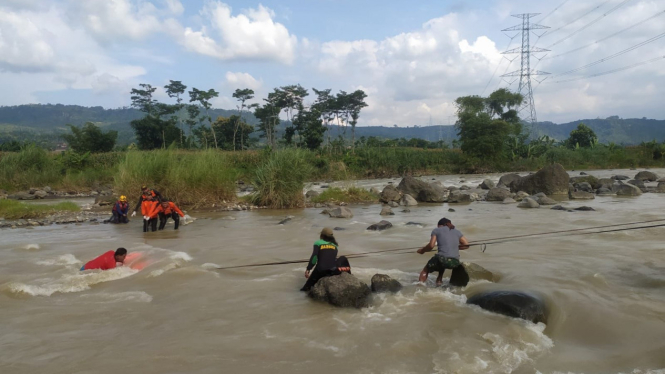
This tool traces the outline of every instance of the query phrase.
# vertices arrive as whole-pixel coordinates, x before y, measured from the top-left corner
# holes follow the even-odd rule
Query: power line
[[[579,51],[580,50],[590,47],[594,45],[602,42],[620,34],[638,26],[648,21],[664,14],[665,14],[665,10],[663,10],[650,17],[636,23],[628,27],[617,32],[607,36],[594,42],[581,47],[576,48],[559,54],[554,56],[546,57],[546,59],[550,59],[562,56]]]
[[[556,75],[557,77],[570,74],[596,65],[627,53],[645,45],[649,44],[661,38],[665,37],[665,32],[656,36],[646,40],[638,44],[621,51],[614,54],[588,64]]]
[[[539,20],[538,22],[542,22],[543,21],[553,14],[555,12],[569,1],[570,0],[565,0],[565,1],[555,8],[549,13]]]
[[[599,17],[588,23],[579,29],[573,32],[567,36],[561,39],[546,47],[548,49],[553,47],[572,37],[582,31],[593,25],[598,22],[604,18],[608,15],[614,12],[631,0],[625,0],[613,8],[603,14]]]
[[[554,33],[576,22],[594,11],[600,8],[611,1],[612,0],[608,0],[603,3],[591,9],[577,18],[565,24],[564,25],[550,31],[548,31],[541,35],[541,37]]]
[[[665,56],[659,56],[659,57],[636,63],[623,67],[614,69],[600,73],[594,74],[587,76],[581,77],[562,80],[557,81],[553,81],[550,83],[560,83],[569,82],[586,79],[595,77],[602,76],[618,72],[631,69],[640,66],[652,63],[661,60],[665,60]]]

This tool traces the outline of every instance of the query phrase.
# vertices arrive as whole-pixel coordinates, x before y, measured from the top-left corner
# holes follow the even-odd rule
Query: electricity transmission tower
[[[533,53],[546,52],[550,50],[530,46],[530,36],[531,30],[542,29],[547,29],[549,27],[531,23],[531,18],[540,14],[538,13],[526,13],[524,14],[517,14],[512,16],[522,20],[521,24],[502,30],[503,31],[521,31],[522,37],[522,46],[503,52],[503,54],[521,54],[521,60],[520,69],[500,76],[503,78],[510,77],[519,77],[518,93],[522,94],[525,100],[518,110],[520,113],[527,112],[521,118],[533,126],[537,121],[536,110],[534,102],[532,85],[531,80],[531,76],[546,75],[550,73],[530,69],[530,58]]]

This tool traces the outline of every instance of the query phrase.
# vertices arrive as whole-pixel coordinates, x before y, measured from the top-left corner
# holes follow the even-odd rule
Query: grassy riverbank
[[[548,163],[558,162],[569,170],[665,166],[665,159],[656,157],[648,147],[600,146],[593,148],[570,149],[561,147],[552,147],[537,157],[508,160],[481,161],[467,157],[457,149],[428,149],[389,147],[379,148],[359,148],[354,151],[348,150],[343,153],[289,149],[270,152],[264,151],[223,152],[214,150],[196,151],[170,150],[140,151],[79,155],[70,152],[55,154],[36,147],[28,147],[19,152],[0,153],[0,188],[11,192],[47,186],[57,190],[84,192],[112,186],[116,193],[135,197],[143,184],[151,186],[182,205],[203,206],[235,199],[236,181],[241,180],[252,183],[257,190],[252,201],[258,204],[278,208],[303,206],[301,192],[303,182],[318,180],[349,180],[365,178],[391,177],[409,174],[457,174],[537,170]],[[326,194],[339,194],[335,189]]]
[[[69,202],[63,202],[51,205],[26,203],[12,200],[0,200],[0,216],[8,220],[23,219],[34,219],[41,218],[60,212],[77,212],[81,210],[75,203]]]

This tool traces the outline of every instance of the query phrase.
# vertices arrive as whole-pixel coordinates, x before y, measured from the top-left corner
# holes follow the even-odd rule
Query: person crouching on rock
[[[179,227],[180,217],[184,217],[184,213],[172,202],[168,200],[164,200],[158,205],[157,210],[158,214],[160,223],[159,230],[163,230],[169,218],[173,218],[175,225],[175,230],[178,230]]]
[[[421,272],[418,281],[425,283],[430,272],[439,272],[436,282],[437,286],[441,285],[444,272],[447,269],[453,269],[460,266],[459,256],[459,250],[469,249],[468,241],[459,230],[457,230],[450,220],[446,218],[442,218],[437,224],[437,228],[432,231],[430,240],[428,244],[416,252],[420,254],[423,254],[432,250],[436,245],[438,249],[437,253],[431,258]]]
[[[128,212],[129,206],[127,200],[127,196],[121,196],[112,209],[112,217],[108,222],[113,223],[117,224],[120,223],[125,223],[125,224],[129,222],[128,217]]]
[[[97,269],[104,270],[114,269],[118,266],[122,266],[127,254],[127,250],[124,248],[118,248],[115,252],[111,250],[106,252],[98,257],[88,262],[80,269],[81,271]]]
[[[158,215],[157,208],[159,206],[159,202],[155,199],[149,196],[144,195],[143,201],[141,203],[141,212],[143,216],[143,232],[148,232],[150,227],[153,232],[157,230],[157,219]]]
[[[305,274],[307,281],[300,291],[309,291],[321,278],[334,275],[338,275],[344,272],[351,273],[351,268],[348,259],[344,256],[337,258],[338,250],[338,244],[333,234],[332,228],[324,228],[320,234],[320,240],[316,241],[313,246],[313,252],[310,258]]]

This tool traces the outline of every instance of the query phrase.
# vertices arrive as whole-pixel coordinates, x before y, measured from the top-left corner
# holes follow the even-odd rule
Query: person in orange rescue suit
[[[143,185],[141,188],[141,194],[139,200],[132,213],[131,216],[134,217],[139,208],[142,207],[143,202],[146,197],[150,197],[152,199],[156,199],[157,201],[161,201],[162,199],[162,195],[157,191],[153,189],[148,188],[147,186]]]
[[[172,202],[168,200],[163,200],[156,208],[159,218],[160,223],[159,230],[163,230],[169,218],[173,218],[175,225],[175,230],[178,230],[180,221],[180,217],[185,217],[184,213]]]
[[[143,216],[143,232],[148,232],[149,228],[153,232],[157,230],[157,220],[158,216],[157,207],[159,205],[159,201],[155,198],[151,196],[147,193],[144,193],[141,204],[141,212]]]

